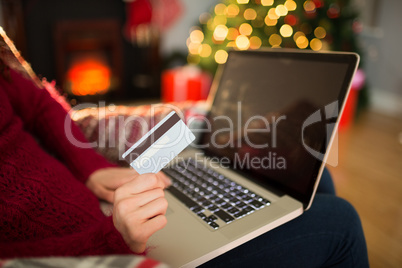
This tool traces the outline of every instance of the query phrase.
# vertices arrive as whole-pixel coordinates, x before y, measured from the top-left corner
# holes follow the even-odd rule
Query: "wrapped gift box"
[[[172,69],[167,70],[162,73],[162,98],[163,102],[177,102],[189,100],[204,100],[207,98],[210,88],[212,80],[212,76],[195,66],[190,66],[179,67]]]

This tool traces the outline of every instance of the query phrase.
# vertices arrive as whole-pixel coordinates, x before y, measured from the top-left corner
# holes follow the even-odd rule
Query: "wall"
[[[166,55],[172,52],[177,50],[187,54],[186,40],[189,36],[189,32],[192,27],[198,25],[199,23],[198,19],[199,15],[210,10],[219,0],[180,0],[183,6],[183,13],[179,19],[174,23],[174,25],[163,34],[162,48],[162,53]]]
[[[357,6],[360,8],[363,25],[363,31],[360,36],[365,53],[365,59],[364,66],[369,84],[372,108],[377,111],[402,118],[402,54],[401,50],[402,40],[402,31],[400,27],[402,24],[402,16],[399,15],[402,8],[402,1],[398,0],[354,0]]]

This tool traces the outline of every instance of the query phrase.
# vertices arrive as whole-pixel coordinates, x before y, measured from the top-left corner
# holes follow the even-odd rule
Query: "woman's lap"
[[[358,214],[348,202],[335,196],[332,180],[329,173],[325,170],[319,188],[320,192],[316,196],[311,208],[299,217],[260,236],[206,263],[207,267],[242,267],[249,265],[260,267],[329,267],[337,265],[344,267],[368,267],[368,261],[365,240]]]

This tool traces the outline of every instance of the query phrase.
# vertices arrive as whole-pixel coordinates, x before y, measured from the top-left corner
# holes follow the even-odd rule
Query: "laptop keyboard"
[[[172,178],[172,184],[167,190],[183,203],[194,213],[214,229],[222,227],[222,222],[226,225],[255,211],[270,205],[270,201],[260,196],[212,169],[195,162],[192,158],[164,169],[163,172]]]

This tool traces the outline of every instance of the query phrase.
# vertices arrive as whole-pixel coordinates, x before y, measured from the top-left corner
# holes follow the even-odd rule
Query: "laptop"
[[[212,86],[208,100],[210,107],[208,115],[202,120],[203,128],[192,130],[200,137],[192,146],[181,153],[164,171],[174,182],[165,192],[169,205],[166,215],[168,222],[165,228],[155,233],[149,241],[150,250],[148,256],[174,267],[196,267],[256,237],[299,216],[311,206],[327,158],[330,145],[335,136],[340,117],[351,85],[351,81],[359,61],[359,56],[354,53],[315,52],[296,50],[273,49],[254,51],[230,51],[227,61],[218,71]]]

